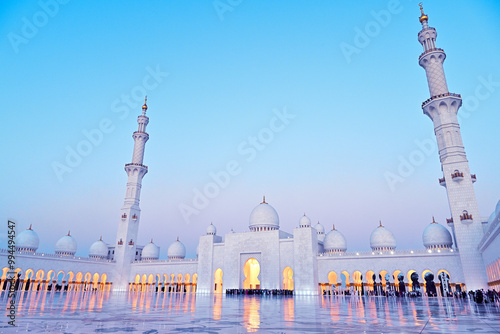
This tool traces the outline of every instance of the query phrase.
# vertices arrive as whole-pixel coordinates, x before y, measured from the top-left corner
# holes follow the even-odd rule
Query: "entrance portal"
[[[245,278],[243,282],[243,289],[260,289],[260,282],[258,278],[260,271],[260,265],[258,261],[254,258],[251,258],[246,261],[244,266],[243,271]]]

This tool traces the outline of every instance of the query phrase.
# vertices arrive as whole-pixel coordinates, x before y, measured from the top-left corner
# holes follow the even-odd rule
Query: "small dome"
[[[177,240],[168,247],[167,254],[169,259],[184,259],[186,254],[186,250],[184,245],[180,242],[178,238],[177,239]]]
[[[311,227],[311,220],[305,214],[300,218],[299,223],[299,227],[303,228],[307,227]]]
[[[108,248],[105,242],[103,242],[102,237],[100,239],[92,244],[89,250],[89,257],[92,258],[98,258],[102,259],[107,258],[108,254]]]
[[[216,231],[216,227],[215,227],[212,222],[207,228],[206,230],[206,234],[209,235],[216,235],[217,229]]]
[[[15,239],[16,243],[16,250],[21,251],[37,252],[36,251],[39,246],[39,238],[37,234],[32,228],[31,224],[30,226],[27,230],[23,231],[17,235]]]
[[[447,228],[442,225],[435,222],[433,217],[433,222],[426,227],[422,235],[423,244],[427,249],[444,248],[448,249],[452,247],[453,243],[452,237],[450,233]]]
[[[318,222],[315,227],[315,228],[317,232],[317,236],[319,241],[323,242],[325,238],[325,230],[323,226]]]
[[[325,252],[334,253],[338,253],[345,252],[347,249],[346,239],[342,233],[335,229],[335,226],[333,226],[333,229],[325,235],[323,243]]]
[[[55,253],[59,255],[68,255],[72,256],[76,253],[77,247],[77,243],[75,239],[70,235],[70,231],[66,236],[64,236],[58,240],[55,246]]]
[[[141,259],[144,260],[155,260],[159,258],[160,248],[152,242],[154,241],[152,239],[151,242],[144,247],[141,254]]]
[[[249,226],[250,230],[252,231],[275,230],[279,229],[279,217],[276,211],[272,206],[265,202],[265,196],[263,202],[253,209],[250,215]]]
[[[373,251],[392,250],[396,249],[396,240],[393,234],[383,226],[380,221],[380,225],[372,233],[370,239],[370,245]]]

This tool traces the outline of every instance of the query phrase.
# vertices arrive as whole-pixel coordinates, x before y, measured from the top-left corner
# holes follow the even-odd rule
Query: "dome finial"
[[[102,236],[101,234],[99,241],[102,241]]]
[[[179,241],[179,236],[177,236],[177,240],[175,241]]]
[[[263,197],[263,202],[260,204],[267,204],[265,200],[265,194]]]
[[[381,220],[379,220],[379,227],[383,227],[382,222],[381,224]]]
[[[428,17],[425,13],[424,15],[423,8],[423,4],[421,1],[419,4],[421,12],[421,16],[420,16],[419,20],[422,24],[423,21],[427,21],[428,19]]]
[[[69,229],[67,236],[72,236],[70,234],[70,230]]]
[[[333,223],[333,227],[332,230],[335,230],[335,225]]]
[[[153,238],[151,238],[151,243],[153,243]]]
[[[28,230],[32,230],[32,225],[31,223],[28,229]]]
[[[432,223],[435,224],[437,223],[435,220],[434,216],[431,218],[433,219]]]
[[[303,216],[306,216],[306,213],[304,212]]]
[[[145,102],[143,106],[142,107],[143,113],[144,115],[147,110],[148,109],[147,104],[147,94],[145,97]]]

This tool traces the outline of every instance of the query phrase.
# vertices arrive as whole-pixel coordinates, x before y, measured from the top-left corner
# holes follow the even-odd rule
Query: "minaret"
[[[140,218],[140,209],[139,205],[142,180],[148,169],[143,163],[145,145],[150,136],[145,131],[150,118],[146,117],[147,106],[147,96],[142,107],[142,115],[138,116],[137,120],[138,124],[138,130],[133,133],[134,147],[132,162],[125,165],[125,170],[128,176],[127,187],[124,202],[121,211],[121,215],[116,239],[115,256],[116,266],[113,281],[113,291],[128,291],[129,278],[131,263],[136,259],[136,243]]]
[[[448,222],[454,233],[456,246],[459,251],[467,290],[473,290],[482,288],[487,289],[487,279],[482,257],[477,247],[483,235],[479,212],[473,185],[476,179],[475,175],[471,175],[462,140],[457,116],[458,110],[463,103],[459,94],[449,93],[443,67],[443,63],[446,57],[444,50],[437,48],[435,43],[437,35],[436,29],[428,26],[428,16],[424,14],[421,2],[420,4],[422,29],[418,34],[418,39],[425,51],[419,56],[419,65],[425,69],[431,98],[422,103],[423,112],[433,120],[443,174],[443,178],[438,182],[446,188],[452,217]]]

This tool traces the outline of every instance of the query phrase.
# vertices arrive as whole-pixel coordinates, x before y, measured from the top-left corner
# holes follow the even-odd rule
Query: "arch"
[[[108,274],[104,273],[101,275],[101,279],[102,291],[107,291],[106,285],[107,283],[107,275]]]
[[[418,273],[414,270],[410,270],[407,272],[408,286],[412,288],[411,289],[410,291],[417,291],[419,290],[419,286],[414,286],[411,275],[415,273],[418,275]]]
[[[258,261],[254,258],[249,258],[245,263],[243,269],[244,276],[245,278],[243,282],[243,288],[246,289],[260,289],[260,282],[259,278],[260,270],[260,265]]]
[[[149,285],[153,285],[154,281],[154,276],[151,274],[149,274],[147,281],[147,282]]]
[[[373,276],[375,275],[374,271],[370,270],[366,272],[365,277],[367,285],[367,290],[373,291],[374,290],[374,286],[375,280],[374,282]]]
[[[451,275],[450,274],[447,270],[443,269],[440,269],[437,274],[439,276],[440,273],[443,272],[447,274],[449,279],[451,279]]]
[[[335,285],[337,284],[337,280],[338,280],[336,272],[332,271],[331,270],[328,274],[328,281],[330,285]]]
[[[223,272],[220,267],[219,269],[216,269],[214,276],[214,293],[222,293],[223,280],[222,277],[223,276]]]
[[[291,268],[292,267],[286,267],[283,271],[283,289],[286,290],[294,290],[293,271]]]
[[[446,296],[453,291],[452,290],[451,277],[448,271],[443,269],[442,269],[438,271],[438,276],[440,291],[442,296]],[[444,278],[443,280],[443,276],[444,274]]]
[[[431,270],[427,269],[426,269],[422,272],[421,277],[421,278],[425,279],[425,278],[428,273],[433,274],[433,272]]]
[[[342,271],[340,277],[341,275],[341,287],[344,288],[349,288],[350,286],[349,273],[346,271]]]
[[[379,272],[379,276],[381,292],[385,291],[390,290],[390,282],[387,282],[386,277],[387,273],[389,273],[385,270],[383,270]]]
[[[354,289],[360,293],[363,291],[362,284],[362,273],[359,271],[355,271],[352,276],[353,283],[354,287]]]
[[[197,278],[198,276],[197,273],[193,274],[192,280],[193,278],[193,284],[197,284]]]
[[[99,284],[100,274],[96,273],[95,272],[92,278],[92,291],[97,291],[99,286]]]

